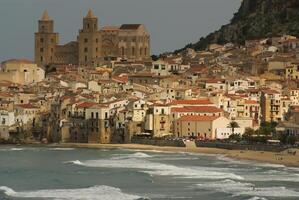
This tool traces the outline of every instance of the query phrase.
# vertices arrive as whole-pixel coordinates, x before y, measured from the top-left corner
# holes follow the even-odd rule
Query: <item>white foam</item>
[[[247,200],[267,200],[267,199],[263,197],[259,197],[255,196],[256,197],[253,197]]]
[[[219,192],[223,192],[227,193],[232,194],[235,196],[252,196],[260,198],[261,197],[299,197],[299,192],[283,187],[270,187],[258,188],[254,185],[250,183],[241,182],[237,182],[232,180],[224,180],[217,182],[213,182],[202,184],[198,184],[199,187],[204,189],[211,190],[215,190]]]
[[[75,150],[75,148],[54,148],[49,150],[60,151],[68,151]]]
[[[242,180],[242,177],[233,173],[220,171],[215,170],[215,168],[191,167],[180,167],[168,164],[159,163],[148,161],[150,160],[133,158],[131,159],[127,159],[109,160],[105,159],[97,160],[91,160],[83,162],[79,161],[71,161],[71,163],[82,166],[89,167],[115,168],[119,168],[136,169],[140,170],[142,172],[147,173],[151,175],[164,176],[173,176],[181,178],[198,179],[231,179]]]
[[[127,194],[123,193],[119,188],[117,188],[106,186],[95,186],[87,188],[77,189],[63,189],[45,190],[27,191],[17,192],[10,188],[5,186],[1,186],[3,187],[0,187],[0,191],[3,191],[7,196],[25,198],[41,198],[45,199],[64,200],[115,200],[113,199],[122,200],[136,200],[141,198],[140,196]]]
[[[111,159],[123,159],[138,158],[152,158],[152,156],[145,153],[139,152],[137,152],[133,154],[117,154],[113,155],[116,156]]]
[[[0,151],[21,151],[25,149],[22,148],[2,148],[4,149],[0,149]]]

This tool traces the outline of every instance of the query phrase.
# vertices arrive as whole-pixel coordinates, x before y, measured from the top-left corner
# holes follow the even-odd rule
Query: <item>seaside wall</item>
[[[195,143],[197,147],[216,148],[218,148],[230,150],[244,150],[261,151],[280,152],[286,150],[287,148],[287,147],[271,145],[261,144],[246,145],[238,144],[227,143],[213,142],[208,142],[196,141]]]
[[[148,145],[161,146],[178,147],[186,147],[185,143],[183,141],[169,140],[162,140],[148,139],[132,138],[131,143],[140,144]]]

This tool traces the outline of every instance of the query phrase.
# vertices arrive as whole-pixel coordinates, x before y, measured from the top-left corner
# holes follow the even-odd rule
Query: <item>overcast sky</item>
[[[86,15],[89,8],[93,9],[95,14],[99,17],[100,26],[107,25],[118,25],[126,23],[140,23],[145,24],[151,34],[152,48],[152,53],[156,54],[177,49],[183,47],[188,43],[197,41],[201,37],[217,29],[222,25],[228,23],[240,5],[241,0],[0,0],[0,37],[0,61],[12,58],[24,58],[33,59],[34,37],[34,33],[37,29],[37,21],[42,14],[44,9],[47,9],[51,18],[55,20],[55,31],[60,33],[60,42],[63,43],[76,39],[77,34],[82,25],[82,18]]]

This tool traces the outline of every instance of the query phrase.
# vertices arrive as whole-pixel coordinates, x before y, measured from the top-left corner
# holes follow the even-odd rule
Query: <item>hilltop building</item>
[[[1,63],[0,80],[1,81],[9,81],[13,83],[24,85],[40,82],[45,79],[45,71],[42,67],[38,67],[36,64],[31,61],[23,59],[10,59],[12,60],[8,60]]]
[[[44,66],[54,64],[63,64],[84,65],[97,66],[98,63],[104,60],[116,60],[118,57],[124,60],[137,61],[142,61],[150,59],[150,36],[145,26],[141,24],[124,24],[120,26],[106,26],[99,29],[98,19],[90,9],[83,21],[83,26],[80,30],[76,41],[72,41],[63,45],[59,45],[59,33],[54,32],[54,22],[48,15],[47,10],[43,13],[42,17],[38,22],[38,32],[35,33],[35,61],[39,66],[43,65]]]

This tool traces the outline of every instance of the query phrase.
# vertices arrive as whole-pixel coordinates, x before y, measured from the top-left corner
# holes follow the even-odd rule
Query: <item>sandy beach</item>
[[[216,154],[220,154],[234,159],[247,160],[262,162],[266,163],[277,164],[292,167],[299,167],[299,149],[293,149],[287,150],[283,152],[278,153],[274,152],[248,151],[219,149],[215,148],[199,148],[194,145],[194,143],[190,143],[185,147],[166,147],[146,145],[136,144],[88,144],[66,143],[61,144],[55,144],[55,146],[63,147],[82,148],[120,148],[124,149],[145,150],[149,150],[169,152],[186,152],[193,153]],[[297,152],[295,156],[288,153],[288,151],[294,152],[295,151]]]

